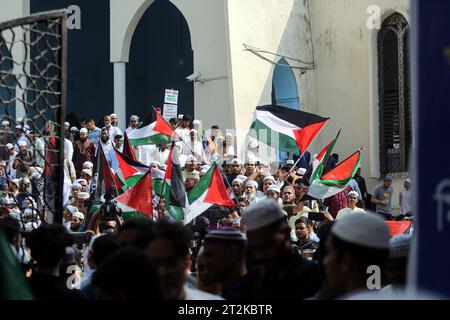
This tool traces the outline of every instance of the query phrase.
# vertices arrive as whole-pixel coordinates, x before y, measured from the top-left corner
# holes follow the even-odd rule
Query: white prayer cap
[[[352,195],[357,197],[358,199],[359,197],[359,196],[357,192],[355,191],[351,191],[348,193],[348,197],[350,197]]]
[[[71,187],[72,191],[74,189],[80,189],[80,191],[82,187],[78,182],[74,182]]]
[[[70,131],[78,131],[78,128],[75,126],[74,126],[70,128]]]
[[[92,177],[92,171],[88,169],[84,169],[80,172],[83,173],[84,173],[91,177]]]
[[[409,255],[409,253],[411,242],[412,237],[409,235],[404,234],[392,237],[389,241],[390,254],[389,255],[390,258],[407,258]]]
[[[2,121],[1,125],[3,126],[10,125],[10,122],[6,120],[5,120],[3,121]]]
[[[83,200],[88,200],[90,196],[91,195],[87,192],[80,192],[77,194],[77,198]]]
[[[83,164],[83,168],[93,168],[93,163],[89,161],[85,161]]]
[[[197,158],[195,156],[191,155],[189,155],[186,159],[186,163],[193,163],[191,162],[197,163]]]
[[[65,124],[65,126],[69,127],[70,125],[70,123],[68,122],[63,123]]]
[[[276,181],[274,177],[272,176],[266,176],[263,180],[264,183],[266,180],[270,180],[274,182],[275,184]]]
[[[249,140],[248,147],[252,149],[253,149],[258,147],[259,145],[257,140],[251,140],[250,142]]]
[[[410,184],[411,184],[411,182],[410,178],[408,178],[404,181],[406,182]]]
[[[289,165],[294,165],[295,162],[293,161],[295,160],[289,159],[287,161],[286,159],[286,164]]]
[[[179,120],[182,120],[184,116],[183,114],[179,114],[178,117]]]
[[[231,133],[226,133],[226,137],[233,137],[233,134]]]
[[[281,210],[277,202],[271,199],[265,199],[259,201],[251,206],[247,208],[243,214],[242,219],[243,224],[245,224],[247,232],[259,229],[282,219],[285,219],[287,222],[287,216],[285,212]]]
[[[77,211],[73,213],[72,216],[73,217],[77,218],[81,220],[84,220],[84,214],[81,212]]]
[[[23,122],[23,118],[21,117],[17,118],[16,119],[17,124],[18,123]]]
[[[196,119],[192,121],[194,122],[193,123],[194,125],[201,124],[200,120]]]
[[[248,178],[246,177],[248,176],[243,175],[239,175],[235,178],[237,178],[245,182]]]
[[[139,120],[139,117],[136,115],[131,115],[130,118],[130,120]]]
[[[14,146],[10,143],[9,143],[6,145],[9,150],[10,148],[10,150],[14,148]]]
[[[247,157],[245,164],[256,164],[257,159],[254,157]]]
[[[270,185],[267,190],[267,192],[272,191],[277,192],[279,195],[281,192],[280,187],[274,184],[272,185]]]
[[[236,165],[240,165],[244,164],[241,162],[243,161],[238,158],[235,158],[231,160],[231,164]]]
[[[66,208],[71,214],[73,214],[78,211],[77,207],[76,207],[72,205],[67,205]]]
[[[383,218],[373,213],[362,215],[348,215],[341,219],[336,221],[331,230],[332,234],[342,240],[359,246],[376,249],[389,249],[389,229]]]
[[[236,178],[232,181],[232,185],[233,184],[236,182],[241,183],[239,184],[243,184],[243,180],[238,178]]]
[[[154,160],[152,161],[151,161],[150,165],[156,164],[159,168],[161,165],[159,161]]]
[[[19,178],[19,183],[22,184],[29,184],[31,183],[29,179],[25,177],[20,179]]]
[[[81,183],[86,183],[87,185],[87,181],[84,179],[77,179],[77,181],[76,179],[74,183],[79,183],[81,186]]]
[[[0,166],[6,167],[6,162],[3,160],[0,161]]]
[[[258,183],[256,181],[252,180],[247,180],[245,185],[248,186],[252,186],[256,188],[257,190],[258,186]]]
[[[303,168],[299,168],[297,172],[299,175],[304,175],[306,173],[307,169]]]
[[[27,145],[26,141],[22,141],[24,140],[20,141],[19,140],[18,145],[23,147],[26,146],[27,146]]]
[[[85,128],[81,128],[80,131],[80,133],[88,133],[88,130]]]
[[[239,231],[234,229],[235,228],[223,228],[225,229],[214,230],[207,233],[204,239],[205,243],[220,241],[219,242],[225,241],[223,242],[233,242],[231,241],[241,242],[245,243],[247,240],[246,235]]]
[[[111,116],[109,117],[114,118],[118,118],[117,114],[113,113],[109,115]]]
[[[20,182],[19,179],[13,179],[11,182],[11,183],[17,185],[18,187]]]
[[[36,222],[29,222],[24,225],[24,229],[26,232],[30,232],[38,228],[39,226],[40,225]]]
[[[209,170],[203,169],[201,169],[200,174],[202,176],[204,176],[207,172]]]
[[[23,126],[24,130],[30,130],[30,126],[26,124]]]

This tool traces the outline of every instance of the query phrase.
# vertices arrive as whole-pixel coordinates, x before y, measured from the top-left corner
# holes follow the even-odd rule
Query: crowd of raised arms
[[[49,134],[40,136],[25,119],[16,119],[15,123],[5,120],[1,123],[0,148],[0,226],[35,299],[267,299],[330,299],[389,294],[403,290],[406,279],[411,235],[391,236],[386,220],[413,220],[413,208],[410,179],[406,179],[397,201],[393,200],[392,176],[385,176],[382,184],[374,190],[368,190],[360,167],[345,189],[327,199],[315,199],[308,195],[308,170],[315,157],[307,151],[301,158],[282,152],[273,159],[261,156],[259,141],[250,139],[242,153],[236,151],[235,136],[228,132],[224,134],[219,124],[203,130],[201,121],[184,115],[168,120],[178,138],[173,147],[178,156],[184,189],[187,194],[198,184],[212,166],[218,164],[229,196],[234,202],[234,207],[214,205],[188,223],[173,216],[160,194],[153,203],[153,215],[126,217],[109,192],[99,199],[94,198],[97,153],[100,145],[113,176],[121,170],[116,151],[122,152],[125,136],[142,125],[138,116],[130,116],[128,128],[119,128],[117,114],[104,116],[99,128],[91,118],[74,124],[65,122],[64,157],[64,208],[62,224],[52,223],[54,218],[44,207],[38,183],[45,174]],[[171,146],[164,144],[132,146],[135,161],[163,173],[167,170]],[[382,289],[377,291],[367,289],[367,268],[373,265],[380,266]],[[339,155],[333,154],[326,162],[324,172],[332,170],[339,162]]]

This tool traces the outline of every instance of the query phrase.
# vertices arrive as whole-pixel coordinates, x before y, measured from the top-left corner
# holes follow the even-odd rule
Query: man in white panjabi
[[[347,199],[348,205],[347,209],[346,207],[338,211],[336,218],[336,220],[342,219],[344,217],[348,215],[361,213],[363,214],[367,213],[362,209],[356,206],[359,200],[358,192],[354,191],[349,192]]]

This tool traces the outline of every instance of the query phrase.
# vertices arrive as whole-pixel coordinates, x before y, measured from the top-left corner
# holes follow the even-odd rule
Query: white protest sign
[[[178,103],[178,96],[179,92],[178,90],[166,89],[165,92],[164,103],[166,104],[170,104],[177,105]]]
[[[168,120],[172,118],[176,118],[177,116],[177,105],[169,104],[164,104],[163,107],[163,118],[167,120]]]

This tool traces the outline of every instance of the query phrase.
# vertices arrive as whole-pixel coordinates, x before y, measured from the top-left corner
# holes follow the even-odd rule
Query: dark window
[[[395,13],[389,17],[383,22],[382,27],[378,35],[379,99],[379,122],[380,144],[380,166],[381,174],[392,173],[403,173],[408,171],[409,154],[412,142],[410,106],[409,42],[409,27],[407,21],[401,14]]]

